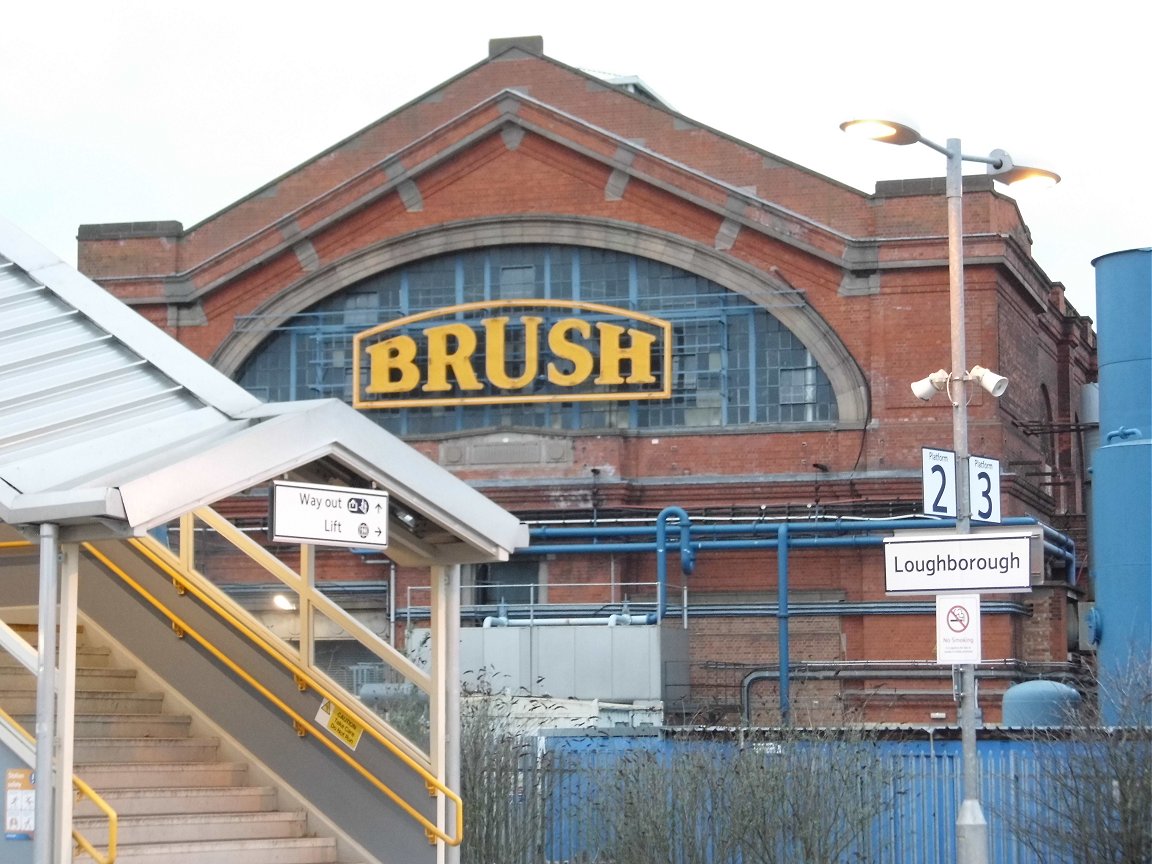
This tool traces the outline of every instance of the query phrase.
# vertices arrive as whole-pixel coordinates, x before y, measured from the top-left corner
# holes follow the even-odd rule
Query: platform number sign
[[[969,459],[969,490],[971,518],[975,521],[999,524],[1001,520],[1000,493],[1000,468],[998,460],[972,455]]]
[[[956,465],[955,452],[928,448],[922,448],[922,474],[924,514],[929,516],[957,518]]]

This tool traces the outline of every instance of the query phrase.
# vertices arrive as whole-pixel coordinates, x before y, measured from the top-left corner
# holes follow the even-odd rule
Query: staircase
[[[222,759],[217,739],[192,736],[190,716],[164,713],[164,694],[139,691],[136,670],[113,667],[108,649],[87,645],[81,634],[77,663],[74,773],[88,783],[119,815],[117,863],[186,861],[198,864],[332,864],[339,861],[335,839],[310,835],[306,812],[279,809],[276,789],[249,782],[247,765]],[[0,648],[0,705],[27,729],[35,729],[36,679]],[[73,824],[99,851],[107,848],[108,820],[86,799],[76,804]],[[34,627],[21,633],[34,644]],[[77,854],[76,862],[92,860],[85,854]]]

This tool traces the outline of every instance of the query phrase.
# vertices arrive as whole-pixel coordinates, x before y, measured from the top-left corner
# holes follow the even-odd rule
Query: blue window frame
[[[370,410],[366,414],[393,433],[410,437],[496,428],[522,427],[554,430],[671,429],[742,426],[752,424],[829,424],[837,420],[837,403],[827,376],[804,345],[764,308],[712,281],[661,262],[609,250],[557,245],[514,245],[464,251],[430,258],[369,277],[275,327],[246,361],[236,380],[261,398],[279,401],[333,397],[352,402],[352,335],[369,327],[424,311],[476,301],[519,299],[557,299],[601,303],[670,320],[674,332],[672,397],[665,400],[442,406]],[[258,315],[239,319],[240,329],[261,328]]]

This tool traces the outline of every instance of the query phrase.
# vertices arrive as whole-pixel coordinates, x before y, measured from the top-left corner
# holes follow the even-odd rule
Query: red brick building
[[[936,666],[933,598],[886,597],[883,550],[874,545],[797,548],[790,553],[789,618],[779,617],[777,550],[762,543],[764,526],[841,520],[835,535],[853,537],[861,524],[922,514],[921,447],[950,448],[952,415],[947,398],[920,402],[908,384],[949,363],[946,207],[942,178],[881,183],[868,195],[671,111],[638,81],[610,82],[549,59],[533,39],[494,40],[487,59],[189,229],[172,222],[80,226],[78,268],[255,393],[276,399],[343,398],[535,526],[584,528],[584,543],[622,544],[605,551],[524,553],[507,568],[474,573],[464,612],[477,624],[501,597],[538,618],[606,610],[654,608],[656,555],[624,544],[647,542],[662,510],[681,507],[694,526],[728,526],[732,534],[694,535],[695,566],[687,577],[671,554],[666,628],[687,621],[687,690],[669,710],[719,721],[745,707],[756,719],[772,718],[780,659],[779,624],[789,623],[793,706],[821,719],[861,708],[869,718],[917,722],[954,714],[949,667]],[[1074,625],[1086,558],[1086,471],[1080,419],[1081,387],[1095,375],[1095,335],[1030,256],[1030,234],[1014,201],[975,175],[964,180],[968,357],[1013,382],[1001,399],[968,387],[970,450],[1000,460],[1003,516],[1030,516],[1077,542],[1077,561],[1045,560],[1030,594],[985,595],[982,704],[987,719],[999,718],[999,689],[1037,675],[1075,676],[1081,665]],[[400,635],[419,603],[400,572],[390,611]],[[533,545],[569,542],[536,534]]]

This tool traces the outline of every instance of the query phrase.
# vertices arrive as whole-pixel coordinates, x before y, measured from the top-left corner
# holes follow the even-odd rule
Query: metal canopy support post
[[[432,677],[432,691],[430,695],[430,750],[433,771],[439,780],[451,789],[460,790],[460,662],[459,658],[461,565],[431,567],[431,601],[430,614]],[[437,798],[437,824],[444,830],[456,821],[457,813],[448,811],[449,803],[446,796],[440,794]],[[436,864],[457,864],[460,859],[460,848],[437,841]]]
[[[57,600],[59,581],[59,530],[57,524],[40,524],[39,590],[36,717],[35,802],[35,831],[33,855],[34,864],[55,864],[53,818],[54,813],[53,774],[55,727]]]
[[[56,729],[58,736],[58,755],[56,760],[55,809],[55,847],[60,861],[70,861],[73,808],[72,782],[74,758],[76,679],[77,670],[79,546],[75,543],[66,543],[61,546],[59,633],[58,656],[58,684]]]
[[[313,593],[316,587],[316,547],[312,544],[300,544],[300,573],[303,583],[297,597],[297,613],[300,638],[299,643],[300,656],[306,664],[312,664],[315,659],[315,647],[314,632],[316,625],[312,602]]]
[[[429,613],[430,647],[432,690],[429,694],[429,749],[432,771],[440,783],[447,783],[447,757],[448,743],[446,739],[447,711],[447,657],[449,646],[446,635],[448,625],[445,598],[449,576],[447,566],[432,566],[430,574],[430,604]],[[447,823],[447,803],[444,796],[436,796],[436,823],[442,830]],[[446,843],[436,842],[436,864],[444,864],[448,861]]]
[[[446,650],[445,662],[444,701],[445,727],[444,756],[445,762],[444,781],[449,788],[461,793],[461,711],[460,626],[461,565],[449,565],[445,570],[445,595],[442,599],[445,607],[445,632],[444,643]],[[460,860],[460,846],[450,846],[440,843],[445,852],[445,864],[457,864]],[[447,814],[442,828],[452,823],[447,817],[455,814]],[[446,796],[441,795],[440,800],[446,802]]]

